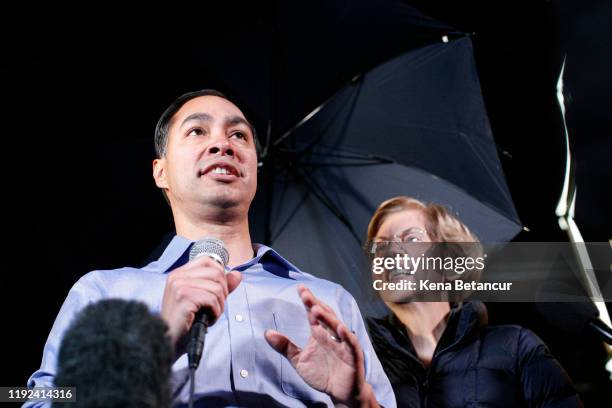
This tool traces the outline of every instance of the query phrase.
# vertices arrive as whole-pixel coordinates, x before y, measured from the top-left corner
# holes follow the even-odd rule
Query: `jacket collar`
[[[482,302],[476,300],[452,305],[447,325],[440,339],[436,353],[437,354],[473,338],[479,334],[481,329],[487,325],[488,321],[486,307]],[[407,354],[413,359],[417,361],[416,353],[402,323],[392,312],[384,318],[368,318],[367,322],[372,340],[376,345],[377,351],[394,353]]]

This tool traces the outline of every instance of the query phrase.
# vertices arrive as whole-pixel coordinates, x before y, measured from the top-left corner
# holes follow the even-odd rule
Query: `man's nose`
[[[219,141],[214,143],[208,147],[208,154],[212,155],[227,156],[234,156],[234,152],[231,146],[226,139],[222,141]]]

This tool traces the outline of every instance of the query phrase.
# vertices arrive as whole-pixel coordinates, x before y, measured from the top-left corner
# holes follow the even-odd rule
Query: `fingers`
[[[300,284],[298,287],[298,292],[303,302],[307,308],[311,308],[315,305],[319,305],[325,310],[329,312],[333,313],[333,309],[325,303],[315,297],[311,290]]]
[[[352,354],[354,361],[354,366],[356,371],[357,389],[362,390],[367,386],[365,375],[365,362],[362,348],[355,333],[350,331],[345,324],[341,324],[338,328],[338,333],[342,341],[349,346],[348,348]]]
[[[240,272],[236,271],[231,271],[233,272],[230,272],[226,275],[227,285],[229,293],[233,292],[233,291],[240,283],[242,279],[242,275]]]
[[[337,330],[340,340],[346,343],[349,347],[353,355],[355,363],[358,373],[358,378],[365,378],[365,365],[362,348],[357,337],[355,333],[351,332],[346,325],[342,323],[338,326]]]
[[[176,343],[181,336],[188,331],[198,310],[205,309],[210,321],[214,321],[223,313],[225,301],[230,292],[238,286],[241,280],[241,275],[238,271],[230,273],[226,276],[224,268],[218,263],[206,256],[202,256],[170,272],[168,276],[162,300],[161,314],[168,324],[171,338]]]
[[[293,363],[293,359],[298,356],[301,351],[299,347],[289,340],[289,338],[282,334],[274,330],[266,330],[264,336],[272,348]]]
[[[175,295],[177,301],[186,305],[186,311],[195,313],[202,307],[208,307],[213,314],[209,316],[215,320],[223,313],[227,289],[222,285],[215,281],[207,280],[201,280],[177,279],[174,283],[177,287]]]
[[[321,324],[329,330],[331,335],[335,335],[337,332],[337,327],[340,322],[332,308],[314,296],[314,294],[307,288],[302,285],[298,285],[298,292],[306,309],[309,323],[313,326]]]
[[[363,367],[363,353],[357,336],[352,332],[348,328],[337,316],[333,309],[324,302],[315,297],[313,293],[309,289],[302,285],[298,285],[298,291],[305,306],[310,319],[323,326],[327,329],[328,334],[333,336],[346,343],[354,354],[355,361],[360,363],[356,366]]]
[[[342,323],[336,316],[334,312],[325,310],[321,305],[316,304],[311,308],[310,313],[318,323],[329,329],[331,332],[330,334],[337,336],[338,330],[338,326]]]
[[[223,273],[224,269],[222,265],[208,256],[200,256],[185,264],[182,268],[197,267],[209,267],[217,269]]]
[[[198,282],[213,281],[220,285],[223,289],[224,296],[227,296],[229,291],[224,269],[217,263],[206,257],[201,257],[171,272],[168,278],[167,285],[171,288],[175,287],[178,288],[185,284],[190,285],[197,285]]]
[[[224,298],[215,293],[198,289],[187,288],[183,290],[184,296],[186,300],[183,304],[185,305],[185,312],[191,314],[187,322],[190,327],[193,322],[194,315],[200,310],[201,307],[205,307],[207,312],[207,316],[214,321],[223,313],[224,305]]]

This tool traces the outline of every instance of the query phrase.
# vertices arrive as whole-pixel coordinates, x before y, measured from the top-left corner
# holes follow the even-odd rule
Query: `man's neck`
[[[175,224],[177,235],[192,240],[198,240],[209,237],[216,238],[223,241],[229,254],[229,259],[228,266],[233,267],[237,266],[246,262],[253,258],[253,250],[249,232],[248,217],[246,216],[226,219],[219,221],[214,218],[200,218],[196,220],[191,220],[184,217],[180,217],[175,214]]]

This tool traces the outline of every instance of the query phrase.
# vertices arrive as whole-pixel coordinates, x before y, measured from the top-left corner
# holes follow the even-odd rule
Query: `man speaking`
[[[81,278],[70,291],[57,317],[45,346],[41,368],[30,377],[28,387],[53,385],[59,343],[73,316],[89,303],[105,298],[122,298],[142,301],[166,321],[177,358],[172,367],[172,405],[186,404],[189,394],[187,347],[190,329],[198,312],[203,310],[210,324],[201,361],[194,378],[195,406],[378,406],[392,407],[396,405],[392,389],[370,344],[359,310],[352,296],[340,286],[300,271],[271,248],[251,243],[247,212],[257,189],[257,160],[254,129],[239,108],[218,91],[204,90],[182,95],[163,113],[156,127],[155,144],[158,157],[153,161],[153,175],[157,186],[162,189],[171,207],[177,234],[158,260],[143,267],[90,272]],[[189,261],[189,252],[194,242],[207,236],[222,240],[229,255],[227,267],[205,255]]]

